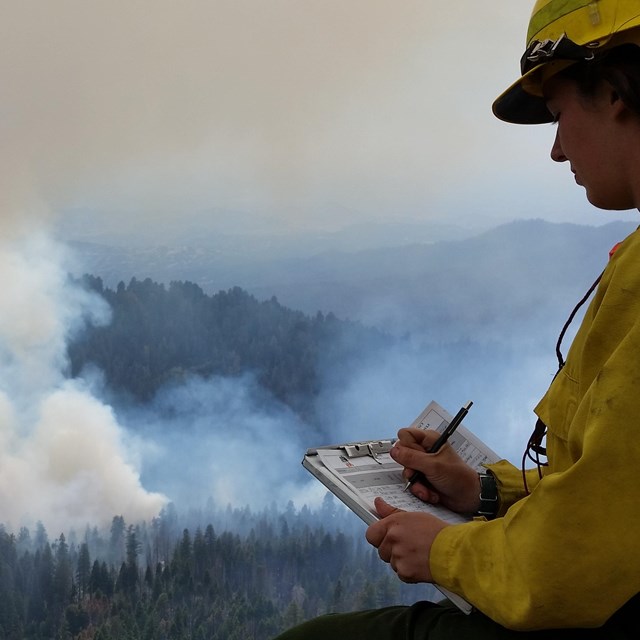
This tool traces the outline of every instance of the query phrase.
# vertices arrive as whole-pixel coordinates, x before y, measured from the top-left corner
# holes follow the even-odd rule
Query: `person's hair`
[[[582,94],[588,97],[593,96],[604,81],[609,83],[628,108],[640,117],[640,46],[633,44],[624,44],[603,52],[593,60],[577,63],[558,74],[574,81]]]

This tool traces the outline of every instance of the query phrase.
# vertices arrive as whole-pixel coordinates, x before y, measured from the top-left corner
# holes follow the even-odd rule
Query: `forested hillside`
[[[308,414],[311,400],[318,389],[318,374],[321,367],[344,369],[354,354],[383,344],[390,339],[379,332],[354,323],[337,319],[333,314],[309,316],[282,306],[275,298],[261,302],[238,287],[212,295],[205,294],[201,288],[189,282],[173,282],[167,287],[147,279],[139,281],[134,278],[126,285],[121,282],[115,290],[103,286],[101,278],[84,275],[83,284],[105,298],[112,310],[112,320],[107,326],[89,328],[69,346],[72,376],[77,376],[86,365],[94,364],[104,373],[108,385],[114,390],[131,394],[139,401],[148,401],[163,384],[183,382],[189,375],[212,376],[236,376],[248,371],[256,372],[259,383],[277,398],[302,414]]]
[[[0,524],[0,636],[1,640],[268,640],[287,627],[317,614],[405,602],[431,595],[431,587],[402,584],[365,541],[363,524],[328,494],[321,508],[271,505],[259,511],[243,505],[215,505],[211,498],[200,510],[170,503],[153,521],[128,522],[115,513],[109,529],[100,529],[90,521],[83,532],[71,530],[48,532],[43,524],[15,529],[7,522]],[[167,286],[134,279],[111,290],[98,277],[86,276],[76,283],[103,297],[112,311],[108,325],[88,326],[69,343],[70,376],[80,376],[93,366],[103,371],[106,393],[126,400],[127,406],[143,406],[166,385],[179,385],[191,377],[235,377],[251,371],[267,395],[272,394],[306,420],[313,419],[314,397],[318,392],[321,371],[330,368],[345,375],[360,352],[389,344],[389,336],[328,314],[307,315],[284,307],[274,298],[261,302],[238,287],[209,296],[191,282],[174,282]],[[203,486],[193,490],[202,496]]]
[[[73,533],[50,540],[41,523],[33,533],[23,527],[17,536],[0,529],[0,637],[4,640],[267,640],[288,626],[319,613],[368,607],[415,598],[415,589],[401,584],[360,536],[346,535],[340,531],[341,514],[328,499],[322,510],[314,514],[305,509],[298,513],[292,508],[280,514],[273,508],[257,514],[247,509],[208,510],[203,524],[184,529],[173,505],[150,523],[129,524],[121,516],[114,516],[110,530],[103,534],[89,527],[80,539]]]

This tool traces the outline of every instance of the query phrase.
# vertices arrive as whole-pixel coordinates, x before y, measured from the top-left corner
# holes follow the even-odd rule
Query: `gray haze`
[[[99,258],[106,275],[110,264],[122,266],[126,255],[139,273],[169,283],[168,273],[204,274],[220,284],[221,276],[254,290],[262,300],[276,293],[294,308],[306,308],[307,313],[334,311],[386,330],[403,339],[382,350],[373,346],[345,370],[321,368],[321,389],[315,405],[320,424],[312,427],[264,392],[249,373],[240,379],[193,379],[184,386],[162,390],[151,405],[143,408],[117,407],[121,422],[148,444],[141,462],[142,476],[148,487],[171,496],[178,504],[195,506],[210,495],[218,503],[250,504],[258,509],[271,501],[319,504],[324,490],[300,468],[300,456],[307,447],[357,439],[392,437],[398,428],[411,422],[432,398],[454,411],[469,398],[475,405],[466,422],[499,453],[517,464],[534,422],[533,409],[556,371],[555,342],[565,319],[607,261],[610,248],[634,229],[632,224],[622,223],[593,227],[522,220],[465,240],[347,253],[319,255],[312,259],[289,259],[254,265],[227,266],[222,275],[216,254],[173,255],[171,261],[163,261],[164,252],[123,253],[112,247],[112,261],[105,247]],[[562,349],[565,355],[580,315],[570,330]]]
[[[603,218],[586,206],[580,189],[572,188],[569,169],[553,165],[547,155],[554,134],[551,127],[514,127],[494,120],[490,103],[517,75],[531,2],[514,0],[439,2],[432,0],[276,0],[145,0],[134,3],[122,0],[64,0],[53,2],[0,0],[0,84],[2,91],[0,195],[4,217],[52,216],[61,224],[73,220],[73,229],[91,237],[104,232],[146,241],[155,237],[166,240],[178,226],[187,226],[200,238],[234,229],[247,234],[338,229],[353,223],[430,220],[484,228],[509,219],[534,217],[595,223]]]
[[[219,257],[211,288],[244,283],[261,296],[279,295],[285,302],[304,308],[325,307],[394,329],[417,332],[415,294],[425,274],[446,286],[426,289],[435,310],[453,309],[436,326],[450,329],[446,340],[479,342],[459,361],[446,348],[426,350],[420,340],[363,362],[345,387],[336,388],[328,371],[320,402],[335,437],[369,437],[409,422],[433,396],[452,410],[471,397],[475,403],[469,422],[508,457],[517,451],[530,426],[531,408],[553,373],[553,360],[529,323],[505,341],[497,339],[511,323],[493,322],[496,304],[506,318],[522,318],[527,288],[514,300],[504,299],[492,273],[512,273],[518,253],[490,250],[503,263],[458,263],[486,276],[475,282],[485,315],[459,314],[460,302],[438,269],[413,270],[412,255],[423,258],[421,248],[400,249],[401,253],[351,254],[441,241],[469,242],[499,222],[537,218],[594,225],[631,216],[592,211],[566,169],[548,160],[553,128],[518,128],[493,121],[490,102],[517,74],[530,2],[340,0],[143,0],[61,0],[54,2],[0,0],[0,277],[0,488],[4,520],[14,526],[40,519],[53,528],[108,522],[117,512],[131,519],[152,517],[170,498],[265,502],[320,494],[317,486],[300,478],[299,455],[315,436],[285,408],[262,396],[251,379],[198,381],[171,391],[143,414],[110,404],[97,371],[73,382],[67,380],[66,343],[86,322],[109,322],[109,311],[101,302],[68,285],[66,275],[95,265],[75,242],[93,242],[93,256],[117,247],[158,257],[213,252]],[[185,437],[175,438],[161,405],[171,399],[185,410]],[[563,302],[584,290],[583,273],[552,294]],[[463,255],[481,256],[481,245],[455,245]],[[546,326],[561,322],[565,309],[556,306],[553,318],[542,315]],[[214,440],[203,429],[214,420],[221,425]],[[548,260],[560,266],[561,247]],[[313,287],[292,272],[313,277]],[[554,285],[556,270],[548,270],[548,285]]]

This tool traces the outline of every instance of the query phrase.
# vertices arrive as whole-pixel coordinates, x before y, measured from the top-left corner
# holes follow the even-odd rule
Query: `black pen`
[[[429,450],[428,453],[433,454],[437,453],[455,431],[467,414],[473,402],[469,401],[466,405],[463,405]],[[409,479],[406,484],[403,491],[407,491],[411,485],[418,481],[430,488],[431,485],[423,473],[419,471],[415,471]]]

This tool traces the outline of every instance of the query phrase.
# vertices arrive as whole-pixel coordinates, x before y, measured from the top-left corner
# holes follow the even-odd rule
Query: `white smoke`
[[[121,410],[122,422],[146,442],[142,464],[143,477],[169,495],[179,508],[200,508],[210,497],[219,506],[247,506],[259,510],[274,504],[283,507],[291,500],[296,506],[318,506],[326,492],[301,466],[302,453],[309,447],[324,444],[314,430],[289,408],[263,389],[251,373],[235,378],[212,377],[208,379],[193,377],[181,385],[162,389],[150,404]]]
[[[104,215],[86,214],[88,227],[139,232],[145,239],[178,213],[193,221],[197,211],[216,209],[215,225],[237,210],[271,217],[282,227],[338,228],[350,221],[460,217],[470,208],[469,221],[477,226],[479,217],[504,218],[570,211],[575,207],[562,205],[567,174],[554,169],[548,159],[550,136],[497,123],[489,110],[492,99],[516,78],[531,4],[513,1],[444,3],[433,0],[279,0],[198,0],[133,2],[122,0],[60,0],[53,2],[0,0],[0,82],[3,90],[0,123],[0,202],[16,195],[32,197],[32,185],[56,210],[71,207],[109,213]],[[215,233],[212,220],[195,220]]]
[[[110,311],[101,300],[70,284],[67,277],[67,257],[63,248],[50,239],[44,231],[29,233],[23,227],[4,218],[2,228],[4,240],[0,244],[0,272],[3,294],[0,298],[0,503],[2,507],[0,521],[14,527],[42,521],[46,527],[61,531],[90,524],[101,526],[119,513],[134,521],[155,516],[166,500],[162,495],[148,492],[141,486],[139,475],[123,442],[123,433],[110,408],[92,396],[83,383],[66,380],[66,346],[68,338],[87,321],[106,322]]]

